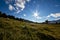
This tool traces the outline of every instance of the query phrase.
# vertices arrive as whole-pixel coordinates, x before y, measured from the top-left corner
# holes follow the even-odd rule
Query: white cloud
[[[9,4],[9,10],[11,10],[11,11],[15,9],[12,5]]]
[[[37,11],[33,13],[33,16],[38,19],[42,19],[41,18],[39,15],[38,11],[36,10]]]
[[[20,10],[16,10],[16,13],[22,12]]]
[[[59,20],[60,18],[56,18],[55,20]]]
[[[9,8],[11,7],[13,9],[18,13],[24,10],[26,2],[30,2],[30,0],[6,0],[5,2],[8,4],[11,4],[9,7]],[[14,3],[13,2],[14,2]],[[13,4],[12,3],[13,3]],[[11,5],[12,5],[12,6]],[[15,9],[14,9],[15,8]]]
[[[25,5],[26,1],[24,0],[16,0],[15,4],[13,5],[17,7],[19,7],[22,11],[25,7]]]
[[[48,17],[52,17],[56,18],[60,17],[60,13],[55,13],[53,14],[53,13],[47,16]]]

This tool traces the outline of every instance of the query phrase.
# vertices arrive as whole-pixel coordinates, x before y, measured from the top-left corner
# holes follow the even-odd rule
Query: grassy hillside
[[[60,40],[60,24],[37,24],[24,22],[12,19],[0,17],[0,40]]]

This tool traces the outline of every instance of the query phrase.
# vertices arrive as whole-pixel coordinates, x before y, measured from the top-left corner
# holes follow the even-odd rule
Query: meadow
[[[43,24],[31,23],[23,21],[20,21],[8,18],[0,17],[0,40],[60,40],[60,24]]]

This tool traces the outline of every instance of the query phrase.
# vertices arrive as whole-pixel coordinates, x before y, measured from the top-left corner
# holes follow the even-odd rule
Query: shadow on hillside
[[[20,38],[20,37],[17,36],[19,40],[21,40],[22,39],[22,40],[28,40],[29,39],[29,40],[36,40],[35,37],[37,37],[37,40],[60,40],[60,39],[56,39],[56,38],[54,38],[53,36],[47,35],[38,31],[38,30],[31,28],[31,29],[28,29],[26,26],[25,28],[22,28],[22,30],[24,30],[22,31],[22,35],[23,33],[25,34],[22,36],[27,35],[24,37],[24,39],[22,39],[23,37]],[[4,33],[0,32],[0,40],[3,40],[3,39],[5,40],[4,38],[9,39],[9,40],[15,40],[16,37],[14,36],[12,37],[12,35],[14,35],[14,34],[10,34],[10,32],[7,31],[7,32],[4,32]],[[33,35],[33,38],[32,38],[32,35]],[[6,36],[5,34],[7,34]],[[20,33],[19,35],[21,35]],[[34,35],[33,32],[34,32]],[[29,31],[29,30],[31,30]],[[15,32],[13,31],[13,32]],[[23,32],[23,31],[25,31]],[[35,31],[37,31],[35,32]],[[37,35],[35,36],[35,35]],[[28,38],[26,39],[26,38]],[[33,30],[32,29],[33,29]],[[18,35],[18,34],[17,34]],[[29,35],[30,35],[30,36]],[[17,39],[16,40],[17,40]]]
[[[40,33],[39,32],[35,35],[37,36],[39,40],[60,40],[58,39],[57,39],[49,35],[44,35],[46,34]],[[4,37],[11,40],[12,38],[14,40],[14,38],[12,37],[10,38],[9,34],[8,34]],[[3,35],[5,34],[0,33],[0,40],[3,40],[4,36]],[[27,40],[28,38],[29,40],[33,40],[34,39],[30,39],[27,37],[27,39],[25,39],[22,40]],[[7,36],[8,36],[8,37],[7,38]]]
[[[25,30],[25,34],[27,30],[29,36],[29,34],[32,34],[31,36],[32,37],[33,34],[31,33],[30,32],[34,32],[38,40],[39,39],[39,40],[60,40],[60,39],[58,39],[50,35],[47,35],[38,31],[39,30],[33,29],[33,28],[28,29],[26,26],[25,28],[22,29]],[[34,37],[34,36],[33,36],[33,38],[32,38],[34,40],[34,39],[36,40]],[[30,32],[29,31],[30,30]]]
[[[55,38],[49,35],[46,35],[42,33],[37,32],[39,33],[36,34],[39,39],[44,40],[57,40]]]

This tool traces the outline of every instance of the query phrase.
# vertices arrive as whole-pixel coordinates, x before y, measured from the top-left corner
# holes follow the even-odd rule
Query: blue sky
[[[42,22],[48,19],[49,20],[56,20],[60,19],[60,0],[0,0],[0,11],[2,11],[2,12],[7,14],[8,15],[12,15],[19,18],[23,18],[29,20],[36,22]]]

